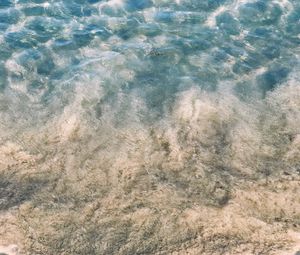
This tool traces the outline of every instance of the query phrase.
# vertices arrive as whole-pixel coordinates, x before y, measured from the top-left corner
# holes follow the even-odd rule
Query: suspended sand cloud
[[[79,107],[76,102],[57,119],[49,122],[47,127],[40,130],[31,130],[22,134],[22,145],[17,141],[4,143],[1,149],[1,165],[5,188],[11,197],[8,201],[2,199],[2,205],[13,211],[18,205],[17,231],[27,231],[28,245],[36,252],[42,248],[48,254],[64,252],[57,247],[57,242],[68,242],[65,247],[69,254],[93,252],[103,254],[114,253],[127,254],[135,251],[157,253],[157,247],[166,253],[176,251],[180,254],[189,250],[194,253],[217,252],[223,244],[228,254],[237,254],[246,249],[251,255],[258,251],[271,255],[291,245],[299,216],[298,189],[299,137],[296,133],[299,125],[294,126],[296,113],[294,105],[300,102],[299,98],[295,98],[297,87],[287,85],[285,89],[269,97],[270,105],[266,104],[257,109],[257,105],[243,105],[239,100],[228,95],[211,95],[194,88],[179,95],[172,114],[154,125],[142,125],[134,119],[143,106],[134,102],[126,123],[116,127],[113,110],[106,108],[105,120],[95,128],[92,117],[78,111]],[[35,243],[37,236],[48,236],[47,240]],[[289,100],[290,105],[281,108],[282,100]],[[287,226],[292,232],[286,233]]]
[[[299,4],[295,1],[248,1],[95,1],[32,1],[20,0],[17,4],[8,0],[0,4],[0,8],[19,11],[18,18],[6,21],[7,25],[0,26],[3,37],[0,49],[0,252],[8,254],[249,254],[295,254],[299,249],[300,203],[299,199],[300,143],[300,103],[298,35]]]

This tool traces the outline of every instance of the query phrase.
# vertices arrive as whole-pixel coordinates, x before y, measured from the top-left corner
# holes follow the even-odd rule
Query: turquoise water
[[[298,66],[299,26],[299,3],[295,1],[234,1],[216,0],[194,1],[153,1],[149,0],[107,1],[41,1],[14,1],[2,0],[1,5],[0,21],[1,51],[1,78],[0,87],[3,94],[10,93],[30,100],[22,107],[31,108],[32,102],[48,107],[55,102],[61,104],[68,99],[67,92],[78,86],[83,77],[90,76],[98,80],[97,86],[103,90],[103,100],[112,105],[119,93],[129,94],[133,91],[144,101],[148,108],[158,116],[167,114],[163,107],[170,104],[177,93],[195,86],[210,92],[221,90],[230,87],[235,95],[242,99],[254,96],[264,98],[266,94],[280,86]]]
[[[300,1],[296,0],[50,0],[0,0],[0,192],[0,212],[15,212],[17,229],[22,237],[18,240],[11,239],[30,254],[169,254],[176,251],[183,255],[188,249],[195,249],[193,254],[241,254],[239,248],[243,243],[250,254],[272,254],[286,243],[285,229],[293,228],[299,231],[298,192],[300,161],[300,88],[299,84],[300,30]],[[224,215],[239,219],[237,229],[217,228],[224,223]],[[250,236],[245,229],[260,229],[258,236]],[[292,183],[278,185],[286,178],[294,178]],[[229,245],[224,245],[225,240],[235,240]],[[265,197],[265,207],[258,206]],[[265,222],[269,227],[260,226],[258,222]],[[225,210],[225,214],[219,214],[217,210]],[[287,220],[279,221],[283,214]],[[274,199],[275,205],[267,204]],[[263,186],[270,181],[270,186]]]

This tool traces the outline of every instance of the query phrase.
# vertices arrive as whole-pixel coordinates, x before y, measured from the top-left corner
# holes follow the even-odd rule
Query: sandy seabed
[[[1,185],[0,214],[0,251],[7,254],[204,254],[294,254],[299,250],[300,204],[300,164],[300,88],[297,83],[291,81],[271,93],[263,100],[255,102],[242,102],[228,91],[208,93],[194,87],[179,94],[166,116],[150,124],[138,120],[137,115],[146,110],[142,100],[136,100],[135,95],[119,98],[120,105],[110,109],[107,104],[100,119],[90,115],[90,107],[96,107],[89,91],[79,91],[70,105],[42,125],[24,127],[20,130],[2,127],[0,146],[0,181]],[[127,106],[126,117],[121,123],[118,114],[123,111],[125,102]]]

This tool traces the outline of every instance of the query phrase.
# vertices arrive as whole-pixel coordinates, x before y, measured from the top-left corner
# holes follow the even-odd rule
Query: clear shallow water
[[[10,1],[5,0],[1,5],[0,25],[1,31],[1,93],[19,94],[29,100],[24,107],[30,109],[32,103],[43,104],[47,107],[55,102],[60,104],[69,97],[65,94],[79,86],[84,86],[83,77],[90,76],[97,80],[97,86],[103,90],[102,97],[112,101],[120,93],[130,94],[134,91],[141,97],[149,109],[159,115],[164,114],[163,106],[168,104],[178,92],[196,86],[206,91],[215,91],[229,88],[240,98],[255,96],[263,98],[267,92],[271,91],[287,80],[288,76],[298,66],[299,24],[299,4],[295,1],[252,1],[248,2],[238,1],[153,1],[147,0],[137,1]]]
[[[292,222],[299,222],[298,202],[281,204],[275,199],[277,206],[257,209],[253,204],[234,200],[237,190],[255,180],[254,185],[267,178],[278,178],[284,172],[298,177],[300,154],[299,126],[300,120],[299,55],[300,33],[300,2],[291,0],[279,1],[179,0],[175,1],[157,0],[65,0],[61,1],[27,0],[0,0],[0,129],[2,190],[0,209],[21,208],[18,212],[25,217],[27,223],[17,222],[20,229],[36,227],[36,233],[25,233],[22,238],[32,240],[24,246],[34,255],[40,249],[47,254],[59,254],[65,249],[68,254],[155,254],[160,251],[169,252],[188,248],[178,248],[186,241],[190,247],[204,227],[212,236],[221,235],[215,242],[200,238],[207,248],[196,248],[196,254],[213,251],[218,255],[220,243],[228,233],[223,229],[216,233],[211,228],[224,220],[216,215],[216,222],[209,222],[205,213],[194,217],[204,217],[194,226],[184,227],[179,217],[193,217],[186,210],[213,210],[235,201],[245,214],[241,220],[250,225],[252,217],[268,222],[278,218],[273,212],[282,209]],[[253,240],[259,242],[260,251],[267,253],[264,246],[274,228],[263,230],[264,238],[257,240],[255,236],[250,240],[244,232],[237,232],[244,238],[232,237],[237,243],[227,248],[233,255],[240,242],[249,243],[249,251]],[[87,212],[91,207],[95,218],[78,220],[78,216]],[[57,220],[57,227],[47,229],[47,222]],[[52,236],[48,241],[35,241],[44,234]],[[165,219],[170,226],[169,230],[159,228]],[[138,239],[144,245],[136,246],[130,239]],[[148,218],[145,229],[139,218]],[[226,212],[238,218],[239,211]],[[176,215],[163,218],[174,209]],[[281,192],[287,197],[291,196],[289,190]],[[150,242],[144,242],[142,237],[148,235]],[[131,221],[125,218],[133,214]]]

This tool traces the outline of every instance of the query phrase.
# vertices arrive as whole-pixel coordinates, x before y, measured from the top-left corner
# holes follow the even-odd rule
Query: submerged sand
[[[300,150],[300,90],[296,83],[288,83],[272,93],[260,103],[242,102],[227,92],[215,95],[193,88],[179,95],[168,117],[151,124],[143,123],[134,119],[144,106],[132,100],[130,113],[124,123],[116,123],[111,110],[99,120],[87,114],[84,108],[78,107],[85,96],[80,93],[80,100],[76,100],[57,117],[51,118],[42,128],[31,127],[9,136],[10,129],[1,139],[0,150],[1,199],[0,226],[0,245],[3,253],[14,254],[191,254],[294,254],[299,250],[300,210],[299,170]],[[18,245],[18,252],[15,247],[10,251],[10,244]]]

